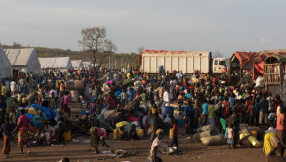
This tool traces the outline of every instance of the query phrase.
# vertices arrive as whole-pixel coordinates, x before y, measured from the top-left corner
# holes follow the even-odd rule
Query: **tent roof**
[[[62,68],[67,68],[69,66],[70,58],[68,57],[56,57],[52,58],[39,58],[40,64],[41,64],[41,68],[45,68],[43,67],[48,68],[46,67],[59,68],[57,67]]]
[[[4,49],[5,52],[7,56],[11,63],[11,65],[27,65],[29,59],[33,54],[34,51],[35,53],[35,49],[33,48],[26,48],[24,49]],[[36,54],[35,56],[37,56]]]
[[[71,60],[71,63],[73,67],[79,67],[82,62],[82,60]]]
[[[0,79],[5,78],[9,78],[7,77],[12,76],[12,67],[10,62],[0,42]]]
[[[241,52],[238,51],[234,52],[231,58],[231,61],[234,56],[235,56],[239,61],[241,65],[241,68],[246,65],[249,61],[253,63],[254,63],[255,58],[259,55],[258,54],[257,52]]]

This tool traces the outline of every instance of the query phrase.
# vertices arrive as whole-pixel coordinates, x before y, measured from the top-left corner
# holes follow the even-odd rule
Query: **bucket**
[[[141,137],[142,139],[144,136],[144,130],[142,129],[137,129],[136,132],[137,132],[137,136]]]
[[[66,132],[65,130],[64,135],[64,140],[66,141],[70,141],[71,139],[71,131]]]
[[[173,114],[174,108],[171,106],[162,106],[161,113],[164,117],[165,119],[168,113],[169,115],[169,116],[173,121]]]

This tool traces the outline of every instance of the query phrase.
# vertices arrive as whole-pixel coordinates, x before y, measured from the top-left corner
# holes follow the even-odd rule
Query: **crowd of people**
[[[43,141],[47,144],[53,144],[53,137],[57,139],[56,144],[62,143],[64,129],[70,129],[73,133],[77,133],[72,123],[69,119],[71,118],[69,103],[73,102],[70,97],[70,91],[66,89],[65,82],[80,80],[85,84],[84,90],[80,91],[81,102],[88,102],[90,114],[96,114],[98,122],[93,123],[90,129],[91,141],[91,146],[95,147],[97,153],[99,153],[98,148],[99,142],[108,147],[104,140],[111,131],[107,125],[115,129],[115,124],[121,121],[140,122],[144,129],[149,129],[151,134],[150,140],[151,146],[149,161],[162,161],[162,148],[161,139],[166,128],[173,128],[173,141],[171,146],[175,145],[178,150],[178,132],[177,121],[175,118],[172,123],[166,124],[160,115],[162,106],[176,106],[180,115],[185,114],[186,134],[190,135],[195,133],[197,128],[204,125],[211,125],[222,130],[221,119],[229,123],[229,134],[227,142],[235,148],[238,144],[239,140],[239,127],[240,123],[244,123],[255,126],[268,126],[276,128],[276,135],[281,143],[286,143],[286,128],[284,110],[280,96],[273,96],[262,88],[248,82],[241,83],[237,85],[229,85],[226,73],[219,76],[213,76],[209,74],[201,74],[197,73],[189,78],[181,72],[172,71],[172,73],[159,71],[155,76],[147,73],[142,73],[128,66],[126,70],[118,70],[102,68],[93,68],[93,70],[85,70],[62,72],[55,70],[44,70],[42,74],[36,73],[26,73],[20,72],[16,73],[10,78],[2,79],[1,88],[0,107],[5,116],[1,129],[3,133],[4,145],[2,153],[5,159],[9,153],[11,137],[13,133],[18,132],[19,135],[18,140],[22,154],[24,145],[29,146],[27,143],[28,135],[28,123],[33,126],[33,124],[27,116],[26,118],[24,109],[19,112],[19,117],[17,117],[17,111],[20,107],[24,108],[35,104],[51,109],[53,107],[57,108],[60,112],[62,118],[59,118],[55,132],[48,132],[48,136]],[[121,127],[119,136],[121,140],[140,139],[136,132],[136,126],[132,125],[128,131]],[[117,113],[112,121],[104,121],[105,112],[113,110]],[[38,129],[38,135],[44,133],[44,129]],[[51,122],[43,122],[45,126],[43,128],[48,126]],[[42,141],[43,137],[38,139]],[[104,130],[100,127],[107,128]],[[30,149],[28,153],[32,153]]]

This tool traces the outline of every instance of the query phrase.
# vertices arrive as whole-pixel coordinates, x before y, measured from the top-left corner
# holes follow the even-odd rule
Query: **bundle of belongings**
[[[52,126],[56,125],[56,121],[58,120],[59,113],[57,109],[54,107],[53,107],[49,110],[48,108],[41,106],[40,106],[36,104],[32,104],[29,108],[29,106],[25,108],[21,108],[21,107],[16,110],[16,118],[20,117],[19,116],[19,111],[22,109],[26,110],[25,111],[25,115],[29,117],[35,127],[40,128],[44,128],[45,124],[48,120],[51,125]]]
[[[194,135],[195,140],[202,141],[203,144],[207,146],[216,145],[221,145],[226,143],[224,136],[220,135],[218,135],[218,131],[215,126],[209,125],[204,125],[206,126],[202,126],[196,130],[199,132]]]

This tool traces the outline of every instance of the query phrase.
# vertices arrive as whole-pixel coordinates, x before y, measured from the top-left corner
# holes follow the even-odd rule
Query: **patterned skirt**
[[[90,129],[91,139],[91,145],[94,147],[98,147],[99,143],[99,140],[97,134],[96,136],[97,132],[97,127],[93,127]]]
[[[25,130],[21,129],[19,130],[18,145],[22,146],[27,145],[28,131],[29,130]]]

